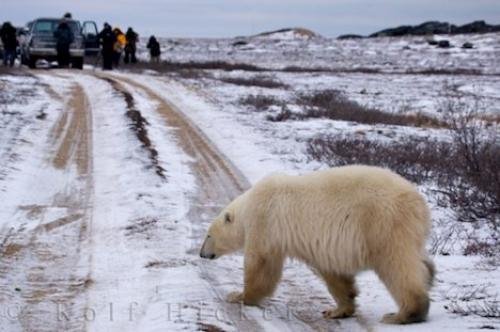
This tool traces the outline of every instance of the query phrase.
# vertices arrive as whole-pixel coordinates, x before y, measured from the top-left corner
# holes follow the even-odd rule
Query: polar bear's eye
[[[231,223],[231,218],[229,213],[225,213],[225,215],[224,219],[225,223]]]

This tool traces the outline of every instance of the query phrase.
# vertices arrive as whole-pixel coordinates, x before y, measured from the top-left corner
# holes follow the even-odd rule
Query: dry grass
[[[15,68],[6,67],[0,64],[0,75],[12,75],[17,73]]]
[[[373,74],[380,73],[380,70],[376,68],[359,67],[357,68],[339,68],[317,67],[306,67],[292,66],[288,66],[278,70],[283,72],[298,73],[316,73],[320,72],[331,73],[358,73]]]
[[[268,117],[269,121],[303,120],[313,118],[322,118],[345,121],[349,121],[366,124],[380,124],[406,126],[420,127],[439,128],[447,127],[446,123],[421,113],[413,114],[407,114],[391,113],[361,105],[358,103],[349,99],[339,91],[335,90],[324,90],[305,94],[299,94],[296,100],[297,104],[303,107],[305,111],[301,113],[294,113],[285,108],[277,115]]]
[[[33,77],[33,75],[32,75],[25,70],[24,68],[20,67],[12,67],[14,68],[3,66],[0,62],[0,76],[2,75],[21,76],[26,76]]]
[[[282,105],[281,109],[277,114],[271,115],[266,116],[266,120],[273,122],[281,122],[289,120],[295,120],[302,119],[299,117],[301,116],[296,113],[291,112],[286,106],[287,105]]]
[[[132,65],[124,66],[124,68],[128,68],[147,69],[156,70],[160,72],[173,72],[187,70],[214,70],[233,71],[237,70],[255,72],[261,72],[266,71],[266,69],[254,65],[241,63],[231,63],[223,61],[217,61],[195,62],[192,61],[188,62],[163,61],[159,63],[142,62]]]
[[[258,111],[264,111],[268,110],[272,106],[278,106],[283,104],[283,102],[274,97],[258,94],[260,95],[249,95],[240,99],[239,102],[241,105],[250,106],[253,110]]]
[[[409,69],[405,72],[406,74],[415,75],[481,75],[483,74],[481,70],[476,69],[460,68],[451,69],[431,68],[427,68],[429,69],[425,69],[419,70]]]
[[[420,140],[409,138],[402,141],[390,144],[386,144],[376,141],[371,141],[367,139],[351,139],[331,135],[333,136],[322,136],[311,139],[308,143],[307,152],[311,158],[333,167],[354,164],[361,164],[379,166],[389,168],[413,182],[420,184],[432,180],[435,172],[444,172],[449,166],[447,161],[451,156],[451,150],[449,144],[432,140]]]
[[[257,75],[250,78],[234,77],[226,77],[220,78],[221,81],[232,84],[236,85],[245,86],[252,86],[258,87],[276,89],[274,88],[288,89],[289,86],[281,82],[270,77],[261,75]]]
[[[199,62],[193,61],[185,62],[167,61],[163,61],[157,64],[148,62],[142,62],[135,64],[127,65],[123,65],[122,68],[133,69],[149,69],[156,70],[160,72],[176,72],[208,70],[214,70],[233,71],[238,70],[252,72],[275,72],[298,73],[332,73],[330,74],[345,73],[376,74],[385,74],[380,68],[360,67],[347,68],[343,67],[336,68],[324,67],[313,67],[287,66],[279,69],[262,67],[256,65],[244,63],[234,63],[223,61],[203,61]],[[404,75],[486,75],[481,70],[465,68],[446,69],[440,68],[429,68],[419,70],[409,69],[402,72],[393,72]],[[89,63],[95,64],[92,59]]]
[[[298,96],[297,103],[305,107],[306,111],[302,118],[328,118],[334,120],[350,121],[367,124],[381,124],[407,126],[422,127],[445,127],[446,124],[434,118],[421,114],[400,114],[384,112],[374,108],[369,108],[347,98],[340,92],[336,90],[326,90],[313,92],[309,94],[302,94]]]

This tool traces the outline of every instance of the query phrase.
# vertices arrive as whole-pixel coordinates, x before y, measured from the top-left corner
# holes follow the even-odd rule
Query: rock
[[[440,40],[438,43],[438,47],[441,48],[450,48],[451,46],[449,41],[447,40]]]
[[[433,39],[429,39],[428,41],[427,39],[427,43],[430,45],[434,45],[432,46],[438,45],[438,41],[437,41]]]
[[[451,33],[458,34],[477,33],[481,33],[496,32],[500,31],[500,25],[490,25],[485,22],[486,21],[481,20],[479,21],[475,21],[455,28]]]
[[[463,49],[471,49],[473,48],[473,44],[469,42],[465,42],[462,46]]]
[[[395,28],[391,28],[380,31],[370,35],[369,37],[389,37],[402,36],[410,34],[411,32],[412,27],[410,26],[404,25],[406,26],[400,26]]]
[[[444,34],[458,34],[477,33],[500,32],[500,25],[492,25],[488,24],[484,21],[475,21],[461,26],[457,26],[447,22],[429,21],[415,26],[405,25],[393,28],[385,29],[372,34],[368,37],[387,37],[411,35],[421,35]]]
[[[338,40],[355,39],[360,39],[364,38],[363,36],[355,34],[345,34],[337,37]]]
[[[232,45],[233,47],[244,46],[248,44],[248,42],[246,41],[241,40],[239,41],[235,41]]]

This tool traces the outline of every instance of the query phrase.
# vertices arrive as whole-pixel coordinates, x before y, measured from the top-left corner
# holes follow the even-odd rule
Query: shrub
[[[462,222],[476,222],[482,219],[489,224],[494,242],[490,245],[497,246],[500,239],[500,145],[497,139],[497,127],[485,127],[483,122],[478,121],[475,112],[460,111],[455,113],[449,121],[453,139],[450,143],[424,138],[408,138],[398,142],[388,144],[361,139],[350,139],[337,136],[322,136],[311,139],[307,146],[307,153],[311,158],[331,166],[337,166],[356,163],[386,167],[391,169],[412,181],[419,184],[429,181],[435,182],[439,188],[437,192],[441,204],[454,208],[457,213],[458,220]],[[483,243],[480,252],[487,252]],[[471,254],[476,247],[467,249]]]
[[[452,131],[454,151],[452,172],[448,173],[450,177],[462,179],[465,181],[459,181],[453,186],[448,186],[448,195],[452,205],[458,207],[461,212],[460,217],[461,221],[473,221],[479,218],[490,219],[492,226],[500,233],[500,143],[498,139],[498,125],[492,125],[476,119],[480,118],[477,113],[478,105],[469,108],[459,101],[455,102],[449,101],[445,106],[444,113]]]
[[[239,63],[231,63],[223,61],[215,61],[195,62],[193,61],[187,62],[163,61],[157,64],[148,62],[141,62],[127,68],[151,69],[156,70],[162,72],[168,72],[184,70],[220,70],[229,71],[240,70],[244,71],[261,72],[267,70],[254,65],[249,64]]]
[[[266,88],[288,88],[288,85],[269,77],[265,76],[259,76],[255,76],[250,78],[228,77],[223,78],[219,79],[224,82],[236,85],[247,86],[254,86]]]
[[[482,75],[482,71],[477,69],[459,68],[450,69],[436,68],[426,68],[428,69],[424,69],[418,70],[410,69],[406,70],[405,74],[416,75]]]
[[[249,95],[240,99],[239,102],[240,104],[252,107],[255,110],[259,111],[263,111],[274,105],[280,105],[283,103],[280,101],[272,96],[268,96],[260,94],[258,95]]]
[[[358,68],[339,68],[317,67],[307,67],[291,66],[287,66],[279,70],[284,72],[299,73],[327,72],[334,73],[362,73],[369,74],[380,73],[380,70],[376,68],[356,67]]]
[[[273,122],[279,122],[286,121],[293,118],[294,117],[294,113],[293,113],[285,106],[283,106],[281,110],[275,115],[268,115],[266,118],[266,120]]]
[[[296,103],[306,108],[304,114],[298,114],[294,117],[301,119],[314,118],[328,118],[334,120],[350,121],[367,124],[380,124],[421,127],[446,127],[446,123],[439,120],[420,113],[414,114],[400,114],[384,112],[374,108],[363,106],[356,102],[348,99],[340,91],[334,90],[324,90],[315,92],[308,94],[300,94],[297,98]]]
[[[331,166],[340,166],[354,164],[361,164],[385,167],[389,168],[413,182],[420,184],[433,179],[433,172],[445,171],[448,166],[448,159],[452,153],[449,144],[432,140],[424,140],[408,138],[400,142],[389,144],[382,143],[365,139],[354,139],[344,138],[337,136],[321,136],[312,139],[308,142],[307,153],[311,158]]]

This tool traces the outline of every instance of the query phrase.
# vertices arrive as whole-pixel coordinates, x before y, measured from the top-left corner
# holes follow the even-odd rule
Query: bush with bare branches
[[[222,81],[231,84],[243,86],[252,86],[275,89],[276,88],[287,89],[289,86],[281,82],[270,77],[261,75],[257,75],[249,78],[237,77],[223,77],[219,79]]]
[[[264,111],[268,109],[272,106],[278,106],[284,103],[276,98],[276,97],[259,94],[257,95],[249,95],[245,97],[239,99],[239,103],[246,106],[250,106],[252,108],[257,111]]]
[[[295,113],[287,119],[294,119],[301,120],[311,118],[326,118],[334,120],[351,121],[366,124],[380,124],[421,127],[431,127],[435,128],[446,127],[446,123],[437,119],[421,113],[411,114],[391,113],[382,111],[378,109],[364,106],[347,98],[344,94],[337,90],[324,90],[310,93],[299,94],[296,99],[296,103],[306,109],[303,113]]]
[[[455,103],[446,112],[446,119],[452,135],[451,142],[439,141],[428,138],[409,138],[392,143],[385,143],[361,139],[351,139],[338,136],[322,136],[313,138],[308,142],[307,153],[311,158],[331,166],[336,166],[357,163],[387,167],[416,183],[433,182],[440,188],[436,192],[440,204],[454,208],[458,221],[473,223],[484,220],[491,228],[490,242],[482,242],[482,240],[469,244],[465,251],[466,254],[487,254],[500,246],[500,146],[498,138],[498,126],[486,125],[477,116],[476,112]]]
[[[449,312],[463,316],[477,316],[485,318],[500,318],[500,302],[495,294],[491,292],[490,285],[484,284],[483,285],[471,286],[467,286],[462,289],[450,289],[449,294],[446,295],[446,299],[451,302],[443,307]]]

